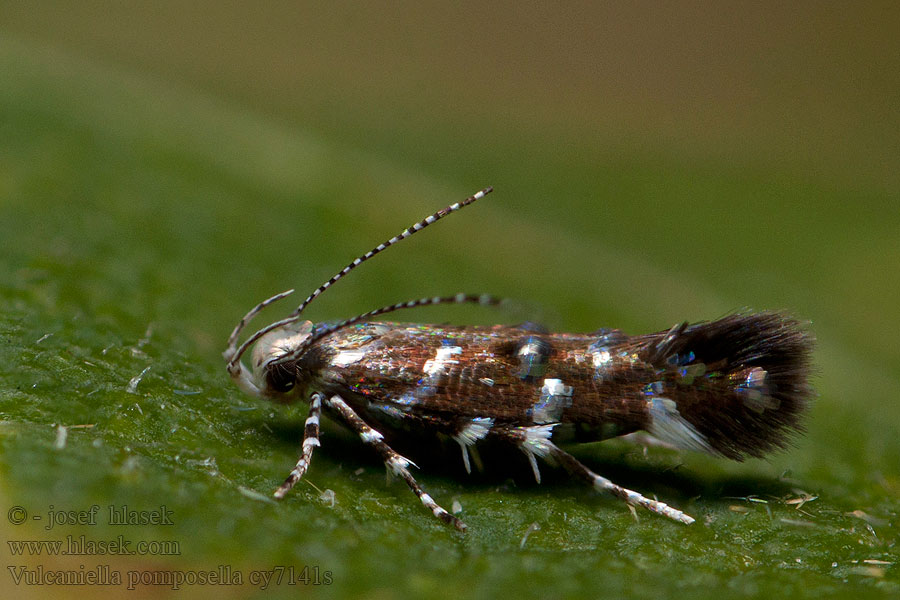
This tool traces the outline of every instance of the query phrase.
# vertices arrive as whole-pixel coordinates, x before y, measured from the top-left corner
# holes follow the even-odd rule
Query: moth
[[[239,337],[249,321],[265,308],[293,293],[293,289],[268,298],[249,311],[232,331],[224,356],[231,379],[247,394],[286,403],[306,400],[309,405],[299,461],[274,495],[282,499],[308,470],[314,449],[319,445],[320,416],[323,412],[354,432],[381,457],[389,471],[403,479],[422,504],[441,520],[463,531],[467,526],[424,491],[409,470],[415,464],[389,447],[382,432],[450,437],[458,443],[465,469],[471,473],[469,450],[484,439],[501,440],[520,448],[540,483],[539,458],[559,465],[594,488],[679,522],[690,525],[695,519],[674,507],[618,485],[596,473],[559,446],[567,440],[602,440],[643,430],[668,445],[738,460],[760,456],[785,446],[791,434],[801,429],[801,418],[812,394],[808,381],[813,340],[802,322],[780,312],[747,312],[696,324],[681,323],[657,333],[630,336],[612,328],[585,334],[549,333],[533,326],[449,326],[372,321],[377,316],[414,307],[470,303],[495,306],[502,301],[492,296],[464,294],[417,299],[379,308],[336,323],[318,325],[300,317],[307,306],[329,287],[378,253],[492,192],[490,187],[429,216],[357,258],[314,291],[288,316],[260,329],[238,346]],[[241,358],[252,345],[251,370],[245,367]]]

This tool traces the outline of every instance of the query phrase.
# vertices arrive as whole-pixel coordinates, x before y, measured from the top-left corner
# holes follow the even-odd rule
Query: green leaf
[[[899,594],[897,518],[900,475],[897,275],[898,211],[862,213],[848,223],[847,203],[863,195],[871,207],[896,205],[896,196],[876,187],[864,190],[767,175],[751,168],[655,157],[635,150],[602,163],[540,153],[541,138],[524,147],[515,132],[499,127],[491,147],[471,148],[446,120],[433,125],[433,151],[487,161],[496,172],[461,167],[458,181],[445,181],[440,168],[410,158],[402,134],[374,133],[365,152],[347,132],[319,135],[236,102],[9,36],[0,38],[0,371],[0,457],[3,509],[24,508],[26,523],[2,522],[4,541],[88,539],[177,542],[176,555],[23,556],[6,549],[8,566],[80,571],[102,563],[150,594],[177,586],[165,577],[229,567],[253,588],[252,572],[293,567],[299,585],[269,585],[282,592],[305,587],[342,597],[578,596],[679,598],[730,595],[802,598],[844,593],[857,597]],[[341,318],[395,301],[436,294],[491,292],[520,299],[524,315],[465,310],[419,310],[403,317],[418,321],[501,322],[527,318],[572,331],[619,325],[632,333],[663,329],[680,320],[713,318],[746,304],[795,310],[818,336],[818,400],[796,448],[766,460],[743,464],[640,448],[617,442],[573,448],[573,453],[615,481],[684,509],[699,520],[688,528],[599,496],[546,465],[543,485],[530,483],[527,463],[517,452],[486,463],[489,470],[466,478],[454,449],[447,460],[425,456],[417,479],[445,508],[458,501],[470,531],[460,535],[431,517],[400,482],[386,484],[382,466],[351,435],[327,424],[308,475],[282,503],[268,500],[296,460],[306,410],[247,398],[230,384],[220,355],[232,326],[249,307],[270,294],[295,286],[303,296],[359,254],[421,217],[490,183],[498,188],[489,198],[372,262],[328,292],[309,312],[318,320]],[[173,524],[110,525],[109,508],[171,515]],[[894,277],[876,294],[866,267]],[[95,506],[96,525],[77,522]],[[215,594],[218,588],[195,584],[183,588]],[[0,589],[18,590],[9,572]]]

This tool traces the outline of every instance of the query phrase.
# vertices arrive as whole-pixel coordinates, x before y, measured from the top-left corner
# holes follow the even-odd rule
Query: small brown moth
[[[433,515],[463,531],[466,526],[427,495],[407,468],[413,463],[390,448],[381,432],[386,430],[449,436],[459,444],[465,468],[470,471],[469,447],[487,438],[506,440],[522,449],[539,483],[538,457],[557,463],[595,488],[687,525],[695,520],[678,509],[618,485],[596,473],[557,445],[578,431],[579,439],[601,440],[642,430],[670,445],[740,460],[747,456],[757,457],[785,445],[788,434],[795,430],[812,393],[808,380],[812,338],[797,320],[778,312],[743,313],[708,322],[678,324],[666,331],[632,337],[610,328],[587,334],[543,333],[527,326],[458,327],[370,321],[379,315],[417,306],[460,303],[499,304],[493,296],[463,294],[414,300],[380,308],[328,326],[300,319],[304,309],[327,288],[375,254],[488,194],[488,187],[463,201],[440,210],[354,260],[307,297],[291,315],[259,330],[238,346],[238,337],[250,319],[294,290],[271,296],[248,312],[232,332],[224,355],[230,376],[245,393],[282,402],[309,401],[301,457],[274,496],[281,499],[307,471],[314,448],[319,445],[319,420],[322,410],[352,430],[381,456],[389,470],[402,478]],[[252,372],[245,368],[240,358],[253,343]]]

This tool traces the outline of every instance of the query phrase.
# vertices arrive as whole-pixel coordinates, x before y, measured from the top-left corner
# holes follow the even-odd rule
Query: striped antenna
[[[293,293],[294,289],[291,289],[273,296],[261,302],[248,312],[239,322],[231,334],[228,340],[228,346],[225,355],[229,358],[235,354],[236,343],[240,333],[247,323],[265,308],[275,302]]]
[[[416,223],[398,235],[393,237],[351,262],[338,273],[325,282],[304,300],[291,315],[298,315],[318,296],[337,281],[364,262],[389,247],[421,230],[444,217],[473,203],[492,191],[493,187],[488,187],[462,201],[448,206]]]
[[[290,352],[279,358],[276,362],[281,363],[292,361],[300,357],[315,343],[321,339],[335,332],[360,322],[365,321],[372,317],[404,309],[445,304],[479,304],[483,306],[497,306],[506,300],[488,294],[474,295],[460,293],[454,296],[442,296],[417,299],[386,306],[352,317],[333,325],[328,326],[309,337],[306,341]]]
[[[493,187],[487,187],[462,201],[450,205],[414,224],[399,234],[382,243],[363,255],[355,259],[313,292],[287,317],[257,331],[235,350],[235,346],[240,333],[249,321],[266,307],[290,294],[293,290],[275,295],[256,306],[239,322],[230,336],[228,348],[224,354],[229,372],[235,372],[241,357],[252,344],[268,332],[299,320],[299,316],[312,301],[337,281],[361,264],[387,248],[412,235],[444,217],[473,203],[493,191]],[[381,312],[371,311],[376,314],[382,314]]]

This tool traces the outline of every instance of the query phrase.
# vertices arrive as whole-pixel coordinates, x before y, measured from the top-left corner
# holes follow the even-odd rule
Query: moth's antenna
[[[267,306],[291,293],[285,292],[269,298],[252,309],[239,323],[235,328],[229,340],[229,346],[224,354],[229,372],[234,372],[243,354],[254,342],[267,333],[279,327],[298,321],[301,313],[312,301],[333,284],[358,266],[378,253],[421,230],[444,217],[473,203],[493,191],[493,187],[487,187],[462,201],[450,205],[414,224],[399,234],[380,244],[368,252],[354,260],[327,281],[320,286],[301,303],[288,317],[262,328],[249,337],[241,346],[234,350],[234,346],[240,333],[248,321]]]
[[[368,319],[372,317],[404,309],[443,304],[454,304],[475,303],[485,306],[497,306],[506,300],[488,294],[476,295],[465,294],[461,293],[454,296],[423,298],[386,306],[352,317],[333,325],[327,326],[314,334],[296,348],[278,359],[278,363],[291,361],[299,357],[317,341],[335,332]]]
[[[231,334],[228,339],[228,346],[225,354],[228,359],[234,355],[237,340],[241,331],[252,318],[253,318],[265,308],[273,303],[286,297],[295,291],[291,289],[273,296],[261,302],[248,312],[239,322]]]
[[[368,252],[354,260],[318,288],[304,300],[291,315],[299,315],[312,301],[329,287],[362,263],[371,258],[380,252],[430,225],[440,219],[473,203],[492,191],[493,187],[488,187],[462,201],[455,203],[435,213],[416,223],[398,235],[377,246]]]

